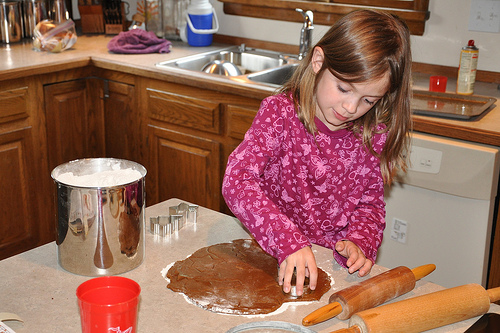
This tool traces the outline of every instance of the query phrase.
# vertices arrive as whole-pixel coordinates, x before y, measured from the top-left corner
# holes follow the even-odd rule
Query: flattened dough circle
[[[213,312],[242,315],[268,314],[276,310],[285,302],[308,301],[318,301],[331,287],[331,279],[323,270],[318,269],[318,283],[315,291],[307,290],[302,297],[297,298],[284,293],[277,282],[278,270],[277,260],[262,250],[256,241],[248,239],[240,239],[227,243],[223,243],[201,248],[184,260],[175,262],[166,275],[169,280],[168,288],[176,292],[183,293],[198,306]]]

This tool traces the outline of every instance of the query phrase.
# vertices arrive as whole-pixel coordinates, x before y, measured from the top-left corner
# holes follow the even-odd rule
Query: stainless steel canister
[[[52,0],[52,7],[50,13],[50,17],[54,22],[55,23],[60,23],[66,21],[70,19],[69,11],[67,10],[66,1],[67,0]]]
[[[23,19],[24,37],[29,38],[34,38],[34,30],[37,24],[42,21],[48,19],[48,8],[46,0],[23,0]]]
[[[140,265],[144,257],[145,211],[145,181],[146,169],[140,164],[126,160],[107,158],[92,158],[72,161],[56,167],[51,175],[57,187],[57,236],[58,260],[61,267],[68,271],[76,274],[90,276],[113,275],[128,271]]]
[[[22,22],[21,17],[21,2],[17,0],[0,0],[0,34],[1,42],[9,44],[10,43],[17,42],[21,40],[23,36]]]

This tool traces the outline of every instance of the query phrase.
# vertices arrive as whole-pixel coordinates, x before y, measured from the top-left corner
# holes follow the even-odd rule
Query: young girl
[[[249,230],[264,250],[278,259],[280,266],[278,280],[285,293],[290,291],[292,274],[296,268],[297,295],[302,295],[305,276],[309,278],[309,287],[314,291],[317,281],[317,267],[311,247],[312,243],[332,249],[334,258],[351,273],[358,271],[359,277],[368,274],[374,264],[385,226],[384,183],[390,184],[396,169],[406,170],[405,151],[408,145],[408,135],[411,125],[410,101],[411,53],[408,27],[400,20],[390,14],[368,10],[351,12],[336,23],[316,45],[302,62],[289,82],[275,95],[265,99],[243,141],[229,157],[222,189],[223,196],[232,211]]]

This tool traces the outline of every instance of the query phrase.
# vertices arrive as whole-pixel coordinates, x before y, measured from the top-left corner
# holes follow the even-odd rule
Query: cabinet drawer
[[[148,116],[153,119],[200,130],[216,134],[220,134],[220,103],[182,95],[161,91],[151,89],[147,89],[148,99]]]
[[[20,88],[0,91],[0,105],[2,106],[0,109],[0,123],[2,123],[10,121],[29,117],[28,109],[27,105],[28,87],[22,87]]]
[[[229,105],[227,108],[228,122],[227,126],[228,130],[228,136],[235,139],[239,140],[243,139],[246,132],[250,127],[257,112],[257,109],[244,108],[239,106]]]

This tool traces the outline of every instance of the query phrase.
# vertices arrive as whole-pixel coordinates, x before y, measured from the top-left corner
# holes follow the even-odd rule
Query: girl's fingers
[[[280,286],[284,284],[283,283],[285,272],[286,262],[284,262],[280,265],[278,273],[278,283]]]
[[[314,262],[314,267],[312,267],[308,268],[309,274],[309,287],[311,290],[315,290],[317,285],[318,273],[318,269]]]
[[[306,274],[306,270],[305,265],[299,265],[297,266],[296,277],[296,294],[297,296],[301,296],[303,294],[304,284]]]

